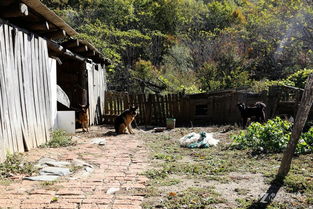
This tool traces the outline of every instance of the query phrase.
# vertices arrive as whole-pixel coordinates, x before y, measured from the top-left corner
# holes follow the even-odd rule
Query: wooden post
[[[12,18],[16,17],[27,16],[29,13],[27,5],[23,3],[19,3],[18,5],[14,5],[7,8],[4,9],[6,10],[2,10],[0,16],[4,18]]]
[[[42,34],[42,35],[48,39],[61,39],[66,37],[66,35],[67,35],[65,30],[58,30],[56,31],[50,32],[46,32]]]
[[[27,23],[26,22],[25,27],[31,30],[38,31],[45,31],[50,30],[50,26],[48,22],[46,20],[45,22],[35,23]]]
[[[153,105],[152,102],[152,96],[150,93],[148,96],[148,100],[145,104],[146,108],[146,113],[145,111],[146,120],[145,118],[146,122],[146,125],[150,125],[152,124],[151,119],[152,105]]]
[[[79,41],[76,39],[72,39],[66,42],[62,43],[62,46],[66,48],[70,48],[68,49],[79,47],[80,45]]]
[[[278,172],[278,176],[283,177],[285,177],[288,173],[290,169],[292,159],[303,128],[306,121],[308,117],[313,101],[313,74],[311,74],[308,78],[306,82],[305,88],[296,117],[294,126],[292,132],[291,138],[288,144],[287,148],[284,153],[282,161]]]

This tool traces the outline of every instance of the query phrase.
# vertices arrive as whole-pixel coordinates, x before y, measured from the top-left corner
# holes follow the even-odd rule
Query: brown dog
[[[114,126],[117,134],[122,134],[126,133],[126,128],[127,128],[130,134],[134,134],[134,133],[131,126],[132,121],[134,120],[137,114],[137,110],[138,108],[137,106],[135,107],[131,107],[131,108],[126,110],[118,116],[116,117]]]
[[[89,105],[78,105],[81,107],[78,115],[78,119],[76,119],[77,122],[81,124],[82,128],[82,129],[84,132],[88,132],[89,131],[88,127],[89,129]]]

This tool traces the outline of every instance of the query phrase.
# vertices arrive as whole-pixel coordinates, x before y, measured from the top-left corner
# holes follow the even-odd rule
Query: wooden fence
[[[252,93],[246,90],[231,90],[197,94],[185,95],[181,94],[157,95],[153,94],[147,95],[140,94],[136,95],[131,95],[125,92],[118,92],[110,91],[106,92],[104,123],[113,124],[114,118],[132,105],[138,105],[140,114],[136,117],[136,122],[140,125],[145,125],[164,126],[167,118],[176,118],[177,125],[191,126],[194,125],[221,124],[232,124],[241,122],[241,117],[237,105],[240,101],[252,106],[256,101],[261,101],[267,104],[266,112],[267,118],[271,118],[277,115],[284,116],[294,116],[297,110],[298,104],[301,98],[302,90],[293,87],[281,86],[272,86],[268,92],[256,93]],[[309,117],[313,119],[313,114]]]
[[[40,38],[25,33],[0,21],[0,161],[3,160],[7,152],[21,152],[39,145],[46,142],[49,138],[49,129],[51,126],[50,79],[48,67],[49,60],[46,41]]]
[[[139,114],[136,118],[136,122],[141,125],[150,125],[161,126],[165,125],[166,118],[176,118],[177,125],[201,125],[213,123],[219,123],[217,124],[240,122],[240,114],[236,105],[239,100],[252,104],[257,101],[260,101],[262,95],[258,95],[254,98],[255,95],[241,96],[242,93],[237,91],[229,91],[217,92],[209,94],[197,94],[189,95],[177,94],[159,95],[153,94],[145,95],[141,94],[135,95],[131,95],[125,92],[120,92],[108,91],[106,93],[104,122],[111,124],[114,122],[114,118],[125,110],[134,105],[139,107]]]
[[[136,119],[136,123],[144,125],[158,125],[156,124],[164,125],[165,119],[171,117],[180,118],[181,114],[183,110],[182,101],[182,96],[173,94],[163,96],[154,94],[146,95],[143,94],[131,95],[125,92],[121,92],[107,91],[105,98],[105,110],[104,123],[113,123],[116,116],[122,113],[126,109],[132,106],[139,106],[139,113]]]

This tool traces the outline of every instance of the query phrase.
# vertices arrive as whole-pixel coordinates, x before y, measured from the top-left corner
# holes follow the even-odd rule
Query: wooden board
[[[0,113],[0,161],[4,159],[6,152],[20,152],[29,149],[48,141],[49,137],[49,130],[51,127],[51,115],[50,80],[48,69],[48,53],[46,41],[31,34],[26,34],[18,29],[6,24],[0,23]]]

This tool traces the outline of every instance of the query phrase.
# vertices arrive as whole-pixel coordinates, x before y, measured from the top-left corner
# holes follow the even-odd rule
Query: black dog
[[[247,123],[248,118],[250,118],[254,116],[258,122],[265,122],[265,110],[266,106],[264,103],[260,102],[256,102],[254,106],[252,107],[248,107],[243,103],[241,103],[237,104],[238,107],[240,111],[242,119],[243,125],[242,123],[243,128],[245,128]]]

